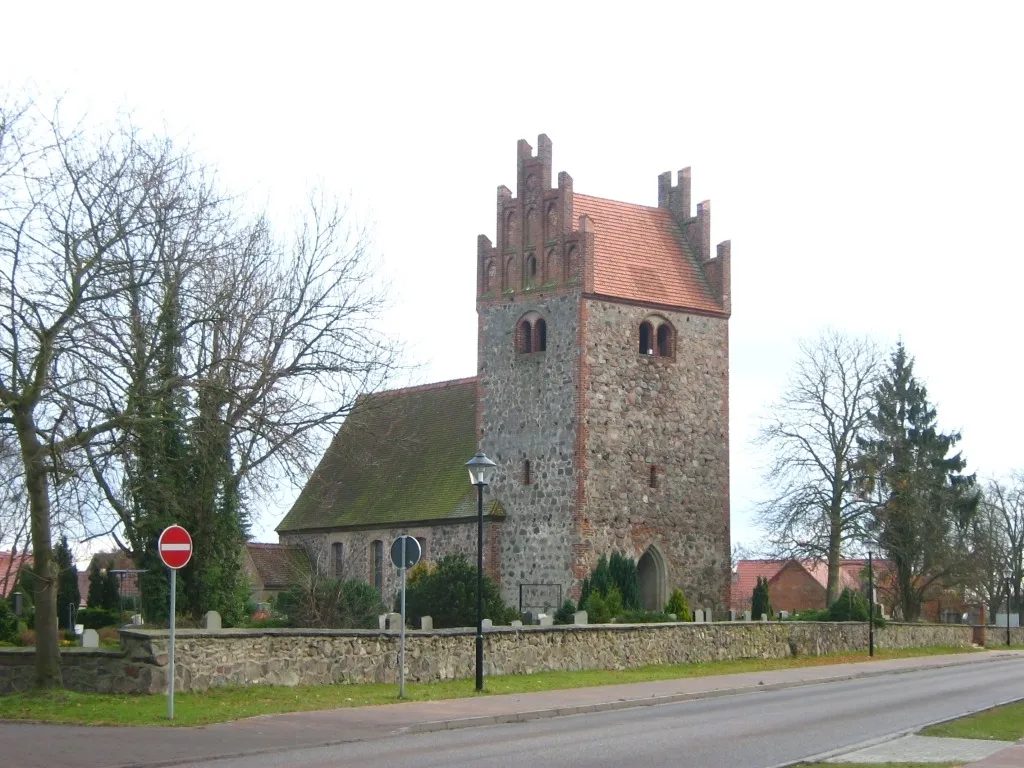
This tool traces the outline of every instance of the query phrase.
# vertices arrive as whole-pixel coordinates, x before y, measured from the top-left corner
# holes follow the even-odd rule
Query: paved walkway
[[[812,667],[566,690],[272,715],[198,728],[64,726],[12,722],[0,723],[0,753],[3,764],[26,768],[70,764],[80,768],[141,768],[229,756],[367,740],[405,733],[444,730],[657,704],[930,669],[985,663],[1024,655],[1021,651],[993,651],[975,654],[960,654]],[[1024,765],[1020,763],[977,763],[985,766]]]

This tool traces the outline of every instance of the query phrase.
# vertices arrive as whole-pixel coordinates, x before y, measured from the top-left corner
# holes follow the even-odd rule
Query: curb
[[[982,660],[967,662],[952,662],[936,665],[925,665],[892,670],[877,670],[805,680],[788,681],[733,688],[698,691],[635,699],[623,699],[603,703],[525,711],[514,713],[442,720],[419,723],[397,730],[395,734],[419,734],[447,730],[526,722],[531,720],[551,718],[650,706],[656,706],[681,702],[787,689],[820,684],[862,679],[913,672],[962,666],[968,664],[991,663],[1009,658],[1001,655]],[[913,730],[930,726],[938,723],[929,723]]]
[[[966,710],[954,716],[937,719],[915,727],[894,732],[860,742],[806,757],[799,760],[768,766],[768,768],[791,768],[807,764],[826,761],[831,758],[837,757],[901,738],[913,734],[930,727],[953,721],[975,714],[1011,704],[1024,700],[1021,696],[1017,696],[991,706],[976,710]]]

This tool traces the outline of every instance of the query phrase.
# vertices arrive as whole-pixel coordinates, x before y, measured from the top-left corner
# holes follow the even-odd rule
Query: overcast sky
[[[887,347],[902,336],[939,411],[940,427],[961,430],[969,469],[989,476],[1024,467],[1024,419],[1020,408],[1024,170],[1022,3],[616,3],[604,12],[597,3],[207,3],[5,3],[0,51],[0,85],[63,94],[98,119],[128,108],[144,123],[165,126],[219,166],[225,184],[276,210],[297,207],[312,183],[352,197],[359,214],[371,220],[396,301],[386,320],[420,364],[414,384],[476,374],[475,245],[479,233],[495,238],[495,187],[515,184],[515,141],[545,132],[554,143],[554,171],[569,171],[579,192],[655,206],[658,173],[692,165],[694,200],[712,199],[712,241],[732,240],[731,445],[733,541],[755,542],[750,509],[761,496],[760,458],[749,445],[761,417],[784,386],[800,340],[828,327],[871,336]],[[254,523],[257,538],[270,540],[292,492],[284,488]]]

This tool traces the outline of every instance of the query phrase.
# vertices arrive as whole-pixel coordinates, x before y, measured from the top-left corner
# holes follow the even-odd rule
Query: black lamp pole
[[[873,578],[872,553],[868,551],[869,607],[869,657],[873,657],[874,653],[874,618],[875,610]]]
[[[478,452],[465,464],[470,474],[471,484],[476,486],[478,494],[478,531],[477,564],[478,568],[477,585],[477,625],[475,646],[476,666],[476,691],[481,692],[483,688],[483,535],[483,488],[490,483],[496,465],[482,452]]]
[[[475,646],[476,662],[476,674],[475,689],[479,692],[483,690],[483,628],[482,624],[483,614],[483,575],[482,571],[483,563],[483,483],[477,483],[478,495],[478,540],[477,563],[478,567],[477,590],[477,609],[476,613],[477,625]]]
[[[1010,618],[1010,575],[1007,571],[1006,578],[1006,643],[1007,647],[1011,645]]]

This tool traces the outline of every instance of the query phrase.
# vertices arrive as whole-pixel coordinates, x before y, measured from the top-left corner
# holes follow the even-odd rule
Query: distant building
[[[300,583],[304,575],[310,573],[310,565],[305,549],[278,544],[249,542],[245,545],[244,564],[251,586],[253,603],[266,602],[294,584]]]
[[[31,565],[32,559],[28,553],[21,553],[0,551],[0,597],[7,597],[15,590],[18,573],[22,567]]]

